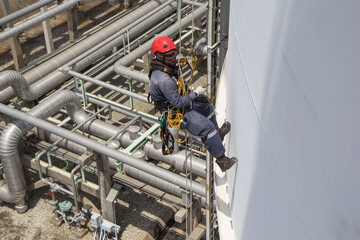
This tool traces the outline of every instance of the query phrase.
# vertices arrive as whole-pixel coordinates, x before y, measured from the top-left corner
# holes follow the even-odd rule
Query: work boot
[[[223,141],[226,134],[229,133],[229,132],[231,128],[231,124],[227,121],[225,121],[221,127],[218,132],[220,137],[221,141]]]
[[[216,162],[222,171],[223,172],[227,171],[229,169],[238,161],[236,157],[229,158],[224,155],[222,156],[218,158],[217,158]]]

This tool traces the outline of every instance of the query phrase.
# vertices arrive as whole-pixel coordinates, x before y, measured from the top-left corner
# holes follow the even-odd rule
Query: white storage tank
[[[234,0],[230,2],[229,45],[227,58],[218,92],[217,108],[220,125],[225,118],[232,123],[232,130],[225,140],[228,155],[238,157],[238,166],[223,174],[216,165],[216,187],[220,233],[221,239],[261,240],[360,240],[360,61],[360,1],[350,0],[341,1],[337,0]]]

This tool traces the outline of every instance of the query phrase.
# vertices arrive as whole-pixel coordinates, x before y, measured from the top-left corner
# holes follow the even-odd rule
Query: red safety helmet
[[[155,53],[156,52],[165,53],[172,50],[176,49],[176,47],[173,41],[169,38],[165,36],[161,36],[154,39],[154,40],[151,47],[152,53],[153,56]]]

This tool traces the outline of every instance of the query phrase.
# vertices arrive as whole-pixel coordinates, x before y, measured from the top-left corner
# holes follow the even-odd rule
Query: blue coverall
[[[214,110],[211,104],[207,103],[202,103],[194,101],[197,97],[195,92],[191,92],[185,96],[181,96],[178,92],[178,88],[176,80],[167,73],[157,70],[151,72],[149,88],[151,97],[154,101],[159,102],[167,101],[172,107],[179,108],[185,107],[185,113],[183,117],[183,120],[186,124],[185,128],[193,135],[200,136],[202,141],[205,145],[206,149],[216,158],[224,155],[225,150],[218,133],[219,128],[216,119]]]

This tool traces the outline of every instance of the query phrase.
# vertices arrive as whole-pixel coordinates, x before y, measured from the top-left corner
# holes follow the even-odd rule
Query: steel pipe
[[[39,96],[39,89],[37,88],[31,87],[27,84],[26,80],[21,74],[16,71],[8,70],[9,71],[4,71],[0,73],[0,90],[2,90],[10,86],[12,87],[17,97],[24,100],[29,101],[37,99]]]
[[[125,164],[124,166],[124,170],[125,174],[140,181],[145,183],[162,190],[173,195],[181,198],[184,191],[185,190],[176,185],[163,180],[156,177],[151,174],[145,172]],[[201,199],[202,203],[205,203],[205,197],[201,196]]]
[[[48,152],[45,150],[36,155],[36,159],[35,157],[37,164],[39,173],[39,177],[42,182],[47,185],[51,187],[49,188],[54,188],[61,191],[70,196],[74,196],[74,194],[70,191],[66,190],[68,189],[63,188],[58,185],[54,183],[52,183],[48,180],[44,178],[41,169],[41,160],[40,160],[43,155]]]
[[[145,84],[149,84],[149,78],[148,74],[141,72],[119,64],[116,68],[117,74],[124,76],[129,77],[134,80],[145,83]],[[187,33],[181,36],[182,40],[183,39],[189,36],[193,30],[192,30]],[[177,43],[179,40],[175,41],[175,46]],[[126,63],[125,65],[127,65]]]
[[[81,165],[77,165],[74,169],[73,168],[70,174],[70,177],[72,182],[73,194],[75,206],[75,213],[78,214],[79,214],[79,210],[78,197],[77,188],[75,178],[74,176],[76,172],[80,169]],[[41,173],[41,168],[40,171]]]
[[[196,7],[200,7],[204,5],[204,4],[199,2],[187,0],[183,0],[181,1],[184,5],[185,4],[192,6],[192,5]]]
[[[48,19],[65,10],[72,7],[77,4],[80,0],[68,0],[60,5],[50,10],[49,10],[42,14],[37,16],[32,19],[10,29],[1,33],[0,34],[0,42],[1,42],[19,33],[20,33],[34,25]]]
[[[102,47],[125,34],[132,28],[146,20],[150,17],[151,17],[166,6],[175,1],[173,0],[168,0],[167,2],[163,3],[159,6],[151,11],[144,15],[143,15],[139,18],[110,37],[97,45],[93,48],[85,52],[64,65],[60,68],[65,68],[71,66],[79,61],[83,59]]]
[[[144,15],[160,5],[164,0],[160,1],[152,1],[137,9],[98,32],[90,36],[61,53],[53,57],[37,67],[25,73],[24,72],[24,77],[29,85],[35,83],[34,87],[39,93],[39,97],[51,90],[69,78],[68,75],[58,71],[57,69],[86,51],[92,48],[98,44],[104,41],[130,24],[140,17]],[[130,36],[135,37],[137,36],[146,30],[151,26],[159,22],[161,18],[169,15],[177,8],[170,3],[157,13],[129,31]],[[76,64],[76,70],[78,71],[82,70],[91,64],[99,58],[103,56],[112,50],[114,46],[120,46],[124,43],[122,38],[118,38],[111,42],[91,54]],[[10,87],[0,92],[0,102],[6,102],[14,96],[14,92]]]
[[[134,98],[144,102],[148,102],[147,98],[145,97],[132,92],[113,85],[91,77],[85,75],[80,73],[69,70],[65,70],[61,69],[61,71],[70,75],[84,80],[95,84],[114,91]]]
[[[174,24],[170,27],[157,35],[161,36],[171,36],[179,32],[179,28],[183,29],[190,25],[192,22],[197,20],[202,17],[207,13],[207,7],[206,5],[202,5],[202,6],[196,9],[193,13],[188,15],[182,19],[181,20],[181,25],[180,23],[176,23]],[[157,37],[154,37],[141,46],[139,47],[130,54],[127,55],[115,63],[114,68],[115,73],[119,74],[123,73],[120,71],[123,70],[123,66],[127,66],[134,62],[137,59],[142,56],[150,50],[153,40]]]
[[[133,70],[125,66],[119,65],[118,65],[116,69],[118,74],[124,76],[125,76],[143,83],[148,84],[149,84],[149,78],[148,74],[135,70]]]
[[[11,203],[15,203],[23,199],[26,193],[26,186],[23,172],[22,171],[20,159],[18,151],[18,142],[25,133],[33,127],[21,121],[16,120],[7,125],[0,137],[0,156],[6,178],[7,185],[0,188],[0,200],[6,198],[11,198]],[[54,114],[63,107],[66,106],[67,111],[73,120],[77,125],[80,125],[87,121],[89,117],[84,111],[77,95],[72,92],[63,90],[64,91],[59,91],[46,99],[40,104],[31,109],[28,113],[29,115],[44,119]],[[96,119],[84,124],[84,129],[89,129],[94,133],[105,138],[109,138],[120,129],[118,128]]]
[[[40,8],[49,4],[55,1],[56,0],[42,0],[40,1],[35,3],[20,10],[16,12],[10,14],[0,19],[0,26],[3,26],[10,22],[27,14],[36,10],[40,9]]]
[[[30,115],[17,110],[11,108],[3,104],[0,104],[0,112],[4,114],[15,118],[37,127],[53,133],[57,135],[72,141],[77,142],[86,147],[101,154],[111,157],[119,161],[134,167],[148,173],[155,175],[160,178],[172,183],[178,185],[184,189],[186,189],[187,184],[187,180],[183,177],[156,166],[137,159],[127,155],[128,154],[123,153],[82,136],[69,131],[47,122],[47,121],[34,117]],[[205,187],[199,183],[192,181],[193,192],[194,192],[203,196],[206,194]]]

